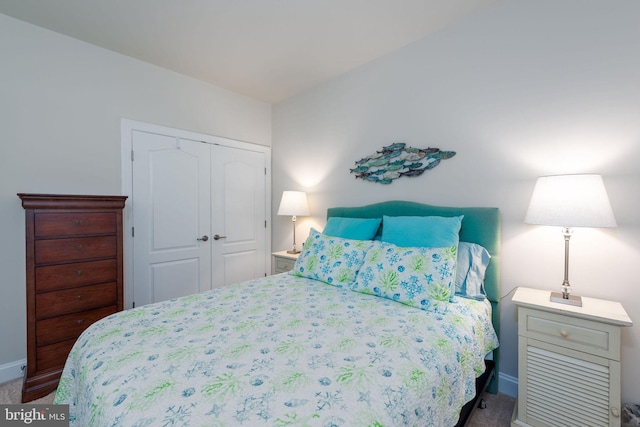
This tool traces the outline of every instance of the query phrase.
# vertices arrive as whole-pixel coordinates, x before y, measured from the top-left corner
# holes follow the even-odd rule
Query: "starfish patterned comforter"
[[[286,273],[117,313],[92,325],[81,335],[69,356],[59,384],[55,404],[69,404],[72,426],[451,426],[457,423],[460,408],[475,395],[475,378],[484,371],[484,356],[498,345],[488,302],[457,298],[444,313],[435,314],[375,296],[363,294]]]

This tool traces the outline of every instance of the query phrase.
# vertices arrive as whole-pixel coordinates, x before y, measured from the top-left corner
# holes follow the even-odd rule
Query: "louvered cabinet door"
[[[519,352],[524,354],[523,373],[519,375],[519,387],[523,387],[522,398],[518,400],[519,409],[518,413],[521,420],[531,426],[582,426],[587,427],[620,426],[620,398],[619,391],[620,363],[615,361],[559,347],[527,338],[520,340]]]
[[[513,301],[518,307],[519,362],[518,369],[518,391],[517,414],[512,425],[517,426],[548,427],[554,426],[567,427],[585,427],[620,426],[621,385],[620,342],[621,326],[631,326],[631,322],[619,303],[583,298],[583,307],[573,307],[568,310],[566,306],[548,302],[548,291],[545,298],[537,293],[516,292]],[[621,314],[612,319],[603,313],[613,313],[619,309]]]

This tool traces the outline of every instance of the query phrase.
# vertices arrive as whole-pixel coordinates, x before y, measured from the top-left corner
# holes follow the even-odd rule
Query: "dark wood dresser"
[[[26,402],[45,396],[56,389],[66,359],[79,334],[90,325],[100,319],[123,309],[123,255],[122,210],[127,196],[93,196],[18,193],[25,211],[26,239],[27,360],[21,401]]]

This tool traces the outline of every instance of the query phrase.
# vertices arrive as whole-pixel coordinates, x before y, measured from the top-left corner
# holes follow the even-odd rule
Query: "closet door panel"
[[[169,136],[136,132],[134,136],[133,187],[134,259],[133,267],[134,273],[133,293],[135,306],[161,301],[211,289],[210,259],[211,255],[210,226],[210,152],[208,144]]]

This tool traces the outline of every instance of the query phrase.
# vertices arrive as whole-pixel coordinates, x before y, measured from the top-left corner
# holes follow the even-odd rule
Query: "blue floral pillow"
[[[312,228],[310,233],[295,264],[291,274],[312,279],[319,280],[338,287],[343,287],[354,281],[359,270],[363,263],[366,252],[371,247],[372,241],[346,239],[324,235]]]
[[[440,312],[446,311],[449,302],[454,293],[455,289],[457,246],[438,248],[416,247],[401,247],[385,242],[374,241],[367,253],[363,264],[354,282],[348,287],[354,291],[384,297],[414,307],[429,311]]]

